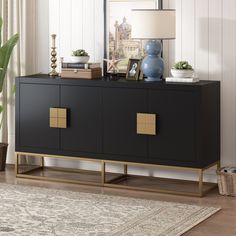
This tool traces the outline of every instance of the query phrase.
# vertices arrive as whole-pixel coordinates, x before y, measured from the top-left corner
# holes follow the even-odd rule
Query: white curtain
[[[19,33],[20,39],[17,45],[14,50],[9,64],[7,77],[5,81],[3,94],[0,100],[5,101],[6,106],[5,109],[3,126],[1,132],[1,141],[9,143],[8,150],[7,163],[14,163],[15,161],[14,155],[15,147],[15,101],[13,92],[14,86],[14,81],[16,76],[18,76],[30,74],[34,74],[36,71],[36,34],[35,30],[36,20],[36,0],[0,0],[0,15],[3,19],[3,23],[4,23],[2,32],[3,42],[7,40],[11,36],[16,33]]]

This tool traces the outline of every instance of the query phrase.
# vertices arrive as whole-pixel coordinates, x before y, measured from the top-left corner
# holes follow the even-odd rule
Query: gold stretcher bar
[[[217,186],[216,184],[212,184],[208,189],[204,191],[204,183],[203,179],[204,171],[215,166],[218,170],[220,167],[220,162],[215,162],[208,166],[203,168],[183,167],[152,164],[140,163],[117,161],[106,160],[102,160],[80,157],[76,157],[45,154],[34,153],[20,152],[16,152],[15,172],[17,178],[21,178],[30,179],[52,181],[70,183],[98,186],[115,188],[153,192],[172,194],[184,195],[189,196],[196,196],[201,197],[205,195],[209,191]],[[196,192],[181,191],[161,189],[147,188],[134,186],[124,185],[118,184],[131,177],[135,177],[135,175],[128,175],[128,166],[136,166],[152,168],[167,169],[195,171],[198,173],[198,181],[180,180],[172,179],[172,181],[179,181],[198,184],[198,188]],[[74,160],[91,161],[100,163],[101,167],[100,172],[100,181],[96,182],[75,180],[71,179],[57,178],[45,176],[38,176],[32,175],[32,172],[36,170],[53,169],[68,173],[80,173],[82,172],[90,174],[94,171],[90,171],[75,169],[64,168],[54,167],[45,167],[45,158],[58,158],[68,160]],[[32,169],[25,171],[20,172],[20,160],[21,156],[33,156],[41,159],[40,165]],[[107,174],[111,172],[106,171],[106,164],[116,164],[124,166],[123,173],[117,176],[107,180]],[[158,179],[158,177],[151,177],[147,176],[144,178],[153,178]]]

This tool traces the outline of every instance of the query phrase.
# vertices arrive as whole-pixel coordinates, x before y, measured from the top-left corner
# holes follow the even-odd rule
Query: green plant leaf
[[[3,124],[4,112],[3,114],[4,109],[3,105],[0,105],[0,114],[2,114],[0,122],[0,128],[1,130]]]
[[[2,70],[0,70],[0,92],[2,92],[3,86],[4,81],[7,70],[8,65],[12,51],[19,39],[19,35],[17,34],[16,34],[10,38],[0,49],[0,68],[2,68]]]
[[[15,83],[12,89],[12,94],[15,94],[16,90],[16,86]]]
[[[0,105],[0,115],[3,111],[3,107],[4,106]]]
[[[1,44],[2,36],[1,34],[2,30],[2,26],[3,22],[1,16],[0,18],[0,46],[1,48]]]
[[[72,51],[72,56],[89,56],[87,52],[83,49],[77,49],[79,50]]]
[[[191,65],[186,61],[180,61],[176,63],[175,63],[172,68],[172,69],[181,70],[192,70],[193,69]]]

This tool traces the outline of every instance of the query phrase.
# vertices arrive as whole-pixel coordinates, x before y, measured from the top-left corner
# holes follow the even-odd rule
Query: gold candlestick
[[[56,64],[57,60],[57,56],[56,58],[57,55],[55,43],[56,38],[56,34],[52,34],[51,36],[52,38],[51,57],[51,67],[52,69],[50,73],[48,74],[51,76],[57,76],[59,75],[57,71],[56,72],[57,62]]]

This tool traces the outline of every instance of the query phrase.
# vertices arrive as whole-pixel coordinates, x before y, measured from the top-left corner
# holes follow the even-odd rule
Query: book
[[[172,77],[168,77],[164,80],[167,82],[175,82],[190,83],[194,83],[199,82],[199,78],[197,77],[182,78]]]
[[[101,68],[83,69],[79,69],[64,68],[61,72],[61,77],[64,78],[84,79],[98,79],[102,77],[102,70]]]
[[[101,66],[100,63],[79,63],[67,62],[63,62],[62,64],[62,68],[71,68],[82,69],[86,69],[99,68]]]

